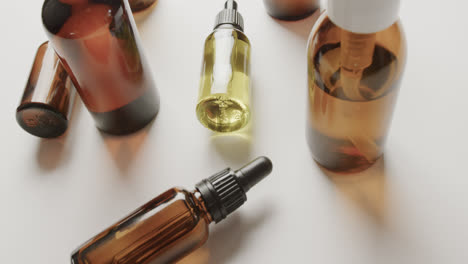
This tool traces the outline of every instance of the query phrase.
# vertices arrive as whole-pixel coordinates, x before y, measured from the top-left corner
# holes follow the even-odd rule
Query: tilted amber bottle
[[[71,116],[76,95],[76,91],[72,86],[70,78],[56,55],[54,50],[50,47],[49,43],[45,42],[38,49],[20,104],[17,108],[16,117],[18,124],[26,131],[33,135],[44,138],[52,138],[60,136],[67,130]]]
[[[330,0],[328,13],[324,13],[316,24],[309,39],[308,54],[308,129],[307,136],[314,159],[322,166],[333,171],[346,172],[360,171],[369,167],[382,155],[385,141],[389,130],[406,60],[406,43],[395,5],[399,1],[373,0],[362,0],[354,1],[355,5],[348,6],[348,12],[340,12],[349,3],[344,0]],[[367,16],[358,16],[363,12],[369,12]]]
[[[177,188],[170,189],[138,209],[128,216],[93,238],[75,251],[72,255],[72,264],[157,264],[172,263],[179,260],[205,243],[208,238],[210,222],[218,223],[241,206],[246,200],[246,192],[268,175],[272,169],[272,162],[267,157],[260,157],[237,171],[226,169],[197,184],[195,191],[189,191]]]
[[[145,59],[134,20],[127,0],[45,0],[42,11],[42,20],[51,43],[61,61],[71,78],[82,100],[95,119],[97,127],[105,132],[113,134],[125,134],[133,132],[148,124],[156,115],[159,109],[159,97],[152,77],[152,73]]]

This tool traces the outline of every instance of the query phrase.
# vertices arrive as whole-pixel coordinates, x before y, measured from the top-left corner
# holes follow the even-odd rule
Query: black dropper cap
[[[271,173],[273,166],[271,161],[266,157],[259,157],[235,172],[229,168],[228,168],[202,181],[195,186],[200,193],[210,214],[215,222],[218,223],[245,203],[247,199],[246,193],[259,182]]]

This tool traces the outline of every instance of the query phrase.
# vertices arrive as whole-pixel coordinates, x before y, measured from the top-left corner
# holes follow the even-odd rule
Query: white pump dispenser
[[[333,22],[338,26],[350,32],[364,34],[375,33],[383,30],[389,27],[397,21],[399,17],[399,12],[400,0],[328,0],[328,14],[332,22]]]

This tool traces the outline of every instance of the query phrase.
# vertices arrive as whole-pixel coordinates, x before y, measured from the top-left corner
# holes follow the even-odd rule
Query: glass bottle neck
[[[221,24],[214,27],[214,31],[218,30],[219,29],[233,29],[238,31],[243,32],[243,30],[241,28],[237,27],[236,26],[232,24],[227,23],[225,24]]]
[[[202,196],[200,192],[197,190],[195,190],[191,192],[193,207],[197,210],[200,216],[204,218],[207,223],[209,223],[213,222],[213,219],[206,206]]]

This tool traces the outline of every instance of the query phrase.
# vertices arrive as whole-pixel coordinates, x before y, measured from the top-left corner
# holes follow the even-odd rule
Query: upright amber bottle
[[[250,118],[250,43],[247,37],[243,32],[243,20],[241,15],[237,11],[237,6],[236,2],[232,0],[228,0],[225,5],[225,9],[219,13],[216,19],[215,28],[213,32],[207,37],[205,44],[198,102],[196,109],[197,116],[200,122],[206,127],[214,131],[221,132],[230,132],[238,130],[245,126],[248,122]]]
[[[303,19],[309,16],[319,9],[320,0],[264,0],[264,4],[268,14],[274,18],[287,21],[293,21]]]
[[[42,12],[42,20],[49,38],[62,63],[69,74],[82,100],[95,119],[97,127],[105,132],[113,134],[126,134],[138,130],[150,122],[156,115],[159,109],[159,97],[152,77],[152,73],[144,57],[135,23],[127,0],[45,0]]]
[[[381,156],[390,125],[406,60],[406,44],[401,25],[398,19],[398,1],[376,0],[329,0],[328,13],[323,14],[312,31],[308,48],[308,85],[309,99],[307,135],[310,147],[315,160],[327,169],[343,172],[359,171],[368,168]]]
[[[239,170],[233,171],[228,168],[197,184],[196,189],[192,192],[177,188],[170,189],[138,209],[133,213],[96,236],[75,251],[72,255],[72,264],[157,264],[174,263],[199,247],[208,239],[209,225],[213,221],[218,223],[241,206],[246,200],[246,192],[259,182],[271,172],[272,168],[271,162],[268,158],[260,157]]]

